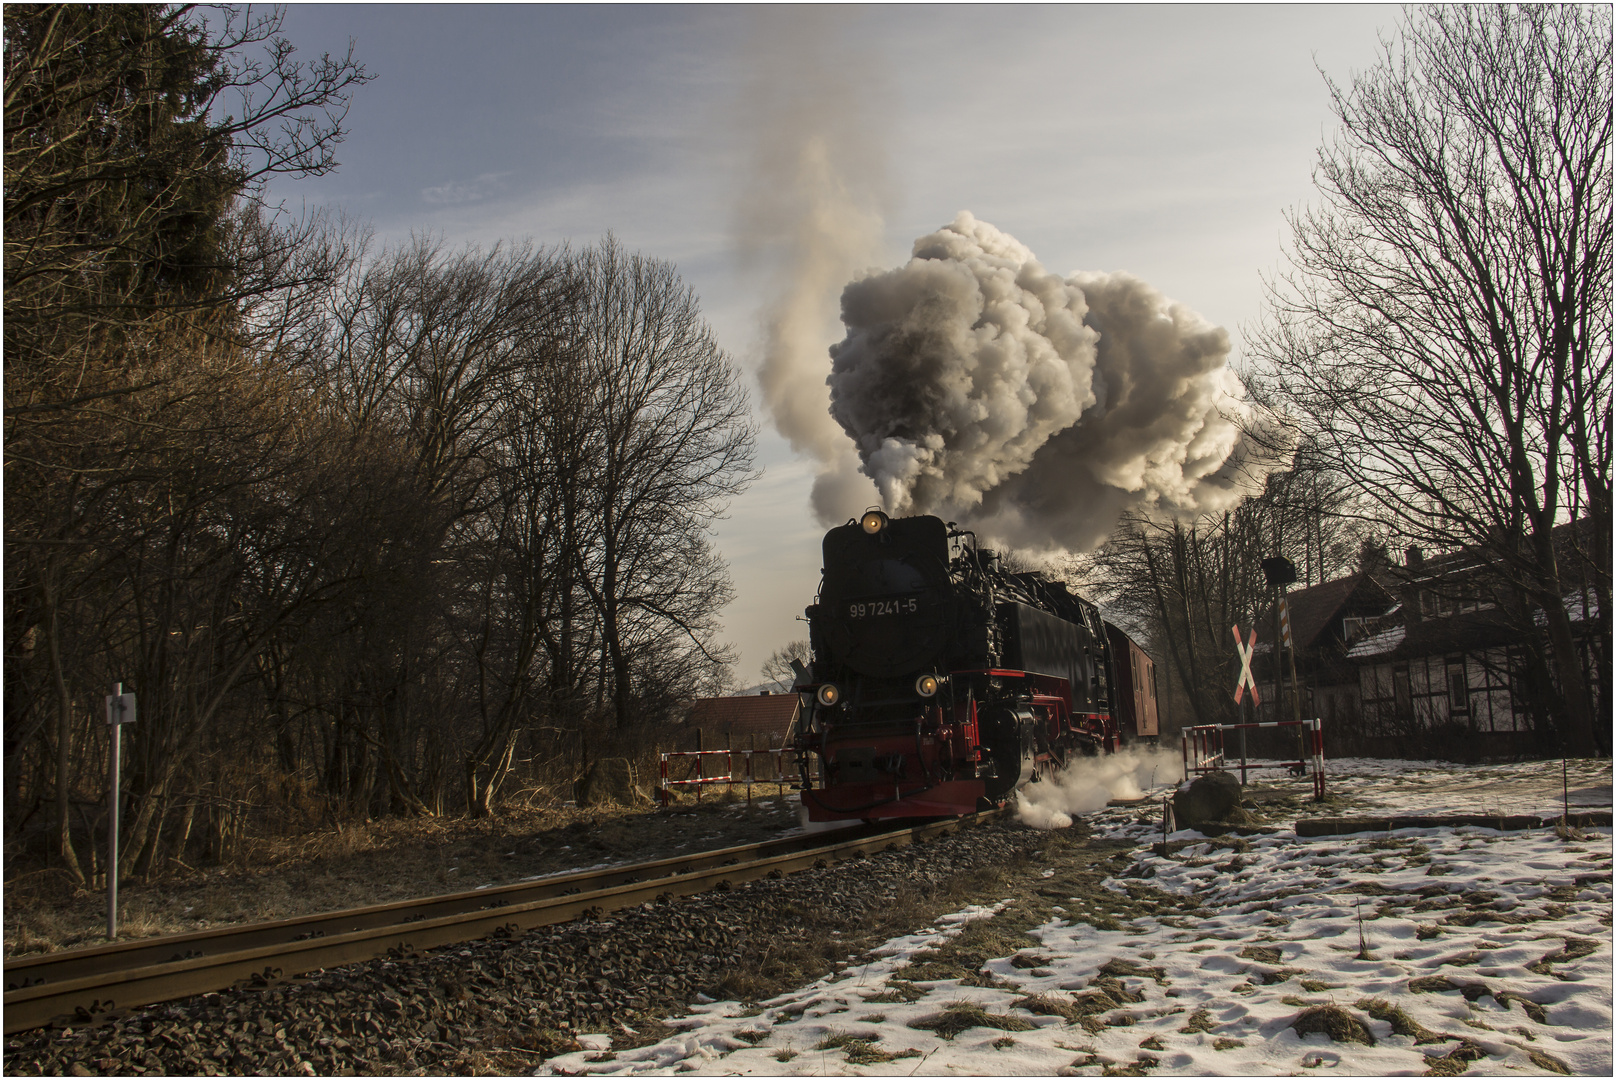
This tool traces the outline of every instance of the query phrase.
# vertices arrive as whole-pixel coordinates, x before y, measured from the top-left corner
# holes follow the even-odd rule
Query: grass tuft
[[[1532,1063],[1549,1072],[1561,1075],[1572,1075],[1572,1071],[1567,1063],[1543,1051],[1531,1047],[1519,1046],[1532,1062]]]
[[[1108,959],[1099,969],[1099,975],[1114,977],[1147,977],[1152,979],[1159,985],[1166,985],[1165,969],[1161,967],[1147,967],[1121,957]]]
[[[1084,1014],[1074,1002],[1062,997],[1046,994],[1039,994],[1020,998],[1013,1003],[1012,1007],[1019,1008],[1037,1015],[1051,1015],[1060,1017],[1068,1022],[1074,1022],[1080,1019]]]
[[[1395,1034],[1414,1038],[1416,1045],[1445,1041],[1453,1037],[1434,1032],[1422,1026],[1399,1007],[1383,999],[1377,998],[1365,998],[1355,1003],[1357,1007],[1375,1019],[1390,1023]]]
[[[1422,1075],[1431,1076],[1457,1076],[1466,1072],[1472,1063],[1483,1059],[1487,1056],[1479,1045],[1468,1039],[1462,1039],[1459,1044],[1444,1054],[1426,1056],[1427,1071]]]
[[[1345,1009],[1334,1005],[1312,1007],[1299,1014],[1290,1026],[1301,1036],[1314,1033],[1323,1033],[1333,1041],[1356,1043],[1372,1047],[1376,1045],[1376,1040],[1365,1024]]]
[[[1024,1031],[1033,1029],[1036,1025],[1025,1019],[1007,1014],[988,1013],[979,1003],[961,1001],[949,1004],[942,1012],[928,1015],[909,1022],[909,1028],[934,1031],[940,1038],[951,1040],[961,1032],[977,1027],[1009,1031]]]
[[[1135,1062],[1125,1066],[1106,1066],[1102,1071],[1102,1076],[1141,1076],[1148,1075],[1149,1071],[1159,1065],[1159,1059],[1147,1054],[1141,1054]]]
[[[916,986],[911,982],[893,979],[887,983],[887,988],[882,992],[864,997],[864,1001],[869,1004],[893,1004],[914,1002],[926,996],[928,991]]]
[[[1199,1032],[1209,1033],[1215,1030],[1216,1025],[1212,1021],[1208,1010],[1201,1008],[1192,1013],[1185,1025],[1177,1030],[1182,1034],[1193,1034]]]

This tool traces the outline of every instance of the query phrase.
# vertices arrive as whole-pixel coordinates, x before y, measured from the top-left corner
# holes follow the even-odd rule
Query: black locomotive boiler
[[[796,689],[805,703],[792,744],[802,768],[802,801],[812,821],[960,815],[1003,802],[1018,788],[1077,755],[1117,750],[1125,728],[1132,735],[1155,735],[1154,669],[1148,656],[1092,604],[1039,573],[1007,573],[991,551],[977,548],[974,536],[931,516],[894,519],[874,510],[825,535],[820,595],[807,610],[813,663],[799,669]]]

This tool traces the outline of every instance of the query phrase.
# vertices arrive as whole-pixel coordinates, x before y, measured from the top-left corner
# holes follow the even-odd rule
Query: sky
[[[282,29],[302,57],[353,50],[375,80],[355,91],[335,172],[273,187],[290,208],[332,207],[369,223],[382,246],[431,233],[452,247],[512,242],[591,244],[611,230],[626,248],[671,262],[697,293],[718,341],[744,370],[756,401],[767,319],[786,289],[797,234],[768,224],[783,202],[778,153],[818,125],[830,133],[833,181],[874,226],[859,272],[906,262],[912,242],[968,211],[1025,243],[1051,273],[1127,270],[1231,333],[1238,367],[1242,330],[1262,318],[1263,276],[1281,267],[1287,212],[1312,200],[1311,168],[1332,123],[1325,74],[1340,83],[1373,63],[1398,9],[1365,5],[898,5],[800,8],[779,6],[292,4]],[[809,507],[815,466],[777,433],[760,405],[759,477],[715,526],[714,543],[730,566],[737,597],[724,612],[724,640],[737,647],[736,685],[754,685],[770,652],[808,634],[800,616],[817,589],[823,528]],[[838,280],[818,283],[824,349],[840,339]]]

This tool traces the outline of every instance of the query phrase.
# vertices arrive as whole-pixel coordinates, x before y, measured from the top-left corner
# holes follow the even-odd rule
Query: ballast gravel
[[[544,1058],[581,1049],[574,1033],[609,1032],[655,1038],[667,1032],[660,1021],[707,997],[718,997],[726,976],[755,969],[761,957],[792,944],[811,945],[837,930],[856,935],[869,912],[889,903],[900,886],[926,896],[959,874],[1010,864],[1041,843],[1044,834],[1010,823],[989,823],[917,845],[862,856],[777,879],[763,879],[519,934],[448,947],[423,955],[374,960],[265,986],[214,993],[70,1027],[20,1033],[7,1039],[3,1067],[8,1075],[202,1074],[341,1075],[458,1073],[488,1070],[495,1060],[513,1072],[537,1067]],[[813,912],[816,926],[805,929],[802,912]]]

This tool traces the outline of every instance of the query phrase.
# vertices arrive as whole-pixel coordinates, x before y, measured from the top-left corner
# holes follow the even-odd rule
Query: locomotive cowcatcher
[[[825,535],[820,595],[807,610],[813,663],[799,667],[796,689],[804,704],[792,744],[802,770],[802,802],[811,821],[956,816],[1004,802],[1019,787],[1065,764],[1072,756],[1117,750],[1124,723],[1138,735],[1155,735],[1155,695],[1151,661],[1121,630],[1102,620],[1096,607],[1040,573],[1007,573],[994,552],[976,547],[974,535],[932,516],[893,519],[875,509]]]

